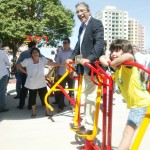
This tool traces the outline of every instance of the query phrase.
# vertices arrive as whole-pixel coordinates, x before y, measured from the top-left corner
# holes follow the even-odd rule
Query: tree
[[[72,29],[74,25],[74,16],[73,12],[69,9],[67,9],[63,6],[59,0],[0,0],[0,36],[3,40],[5,44],[6,43],[12,47],[15,52],[17,49],[16,44],[25,39],[27,34],[30,35],[35,35],[40,36],[44,35],[49,37],[49,40],[52,46],[56,46],[59,41],[63,39],[64,36],[70,36],[72,32]]]

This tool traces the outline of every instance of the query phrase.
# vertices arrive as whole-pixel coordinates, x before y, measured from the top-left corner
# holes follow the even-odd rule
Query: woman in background
[[[28,75],[26,80],[25,87],[29,89],[29,102],[31,99],[32,107],[32,113],[31,117],[35,117],[36,115],[36,107],[35,109],[36,102],[36,98],[37,92],[38,92],[43,105],[44,105],[44,98],[47,92],[47,87],[45,79],[44,70],[44,69],[46,65],[52,66],[56,66],[61,65],[50,61],[44,57],[40,57],[40,50],[38,48],[34,47],[35,48],[32,48],[30,52],[31,56],[31,58],[26,59],[19,64],[17,66],[20,71]],[[46,114],[46,116],[52,116],[49,111],[49,109],[45,106]],[[64,65],[62,64],[61,64],[62,66]]]

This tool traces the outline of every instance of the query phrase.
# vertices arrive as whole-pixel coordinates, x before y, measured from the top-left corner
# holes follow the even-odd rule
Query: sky
[[[107,6],[114,6],[118,9],[125,10],[123,11],[128,11],[128,16],[129,18],[133,18],[139,21],[139,23],[145,26],[145,46],[146,50],[148,47],[150,50],[150,19],[147,18],[149,18],[148,15],[150,15],[150,0],[83,0],[89,5],[91,12],[92,16],[94,16],[97,12],[102,10]],[[76,13],[74,18],[75,20],[75,27],[73,28],[73,32],[71,38],[70,36],[71,44],[71,48],[75,48],[74,47],[77,41],[78,34],[78,30],[81,24],[76,15]],[[64,6],[68,9],[70,9],[75,13],[76,11],[75,6],[78,2],[82,2],[81,1],[73,0],[60,0],[63,6]]]

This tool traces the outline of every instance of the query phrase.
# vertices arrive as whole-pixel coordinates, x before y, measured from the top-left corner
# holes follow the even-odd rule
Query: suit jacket
[[[91,17],[86,28],[83,39],[81,47],[81,50],[82,58],[85,58],[91,61],[89,62],[92,64],[97,60],[98,60],[100,56],[104,54],[104,31],[103,26],[100,20],[94,19],[96,18]],[[79,41],[78,41],[70,58],[74,60],[76,55],[79,55],[80,53],[80,46]],[[90,74],[90,69],[88,67],[84,66],[79,65],[78,65],[77,73],[79,70],[78,71],[79,67],[80,66],[80,68],[83,75],[83,71],[86,71],[87,74]]]

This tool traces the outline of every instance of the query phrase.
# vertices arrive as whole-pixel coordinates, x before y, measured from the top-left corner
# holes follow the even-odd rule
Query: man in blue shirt
[[[72,55],[72,49],[70,47],[70,39],[67,37],[63,39],[63,50],[59,51],[56,58],[56,63],[60,63],[61,64],[65,63],[68,58]],[[59,112],[63,111],[64,105],[65,107],[64,100],[64,95],[61,91],[57,93],[55,99],[57,100],[58,104],[58,108],[57,112]],[[74,80],[69,77],[69,75],[60,83],[63,88],[65,88],[66,84],[67,82],[68,84],[68,88],[73,88],[74,86]],[[61,78],[63,76],[66,71],[66,67],[62,66],[59,66],[56,71],[56,73],[55,77],[57,80]],[[69,92],[69,95],[72,96],[72,92]]]

